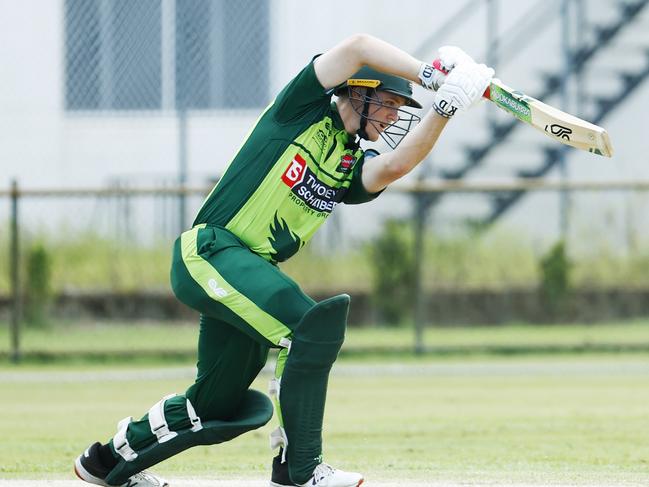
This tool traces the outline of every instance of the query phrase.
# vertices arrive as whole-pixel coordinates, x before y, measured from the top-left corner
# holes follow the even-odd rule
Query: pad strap
[[[131,461],[137,458],[138,454],[131,448],[126,436],[128,425],[132,422],[133,418],[131,417],[126,417],[117,424],[117,432],[113,438],[113,446],[116,452],[127,462]]]
[[[278,427],[270,433],[270,445],[272,450],[277,448],[282,447],[282,454],[281,463],[286,463],[286,454],[287,450],[288,440],[285,430],[281,427]]]
[[[275,378],[274,378],[269,381],[269,395],[274,399],[279,399],[280,390],[281,384],[279,379]]]
[[[189,399],[187,397],[186,401],[187,413],[190,421],[192,425],[191,431],[195,432],[200,431],[203,427],[202,423]]]
[[[178,435],[176,432],[170,431],[164,413],[164,406],[166,401],[171,398],[176,396],[178,394],[171,394],[162,398],[159,402],[152,406],[148,413],[148,417],[150,425],[151,432],[156,435],[159,443],[164,443],[174,438]]]
[[[288,353],[290,353],[292,342],[289,338],[285,337],[282,337],[279,342],[279,346],[280,346],[287,349],[288,351]]]

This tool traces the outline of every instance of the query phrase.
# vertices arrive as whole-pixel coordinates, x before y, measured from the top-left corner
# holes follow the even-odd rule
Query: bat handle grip
[[[433,60],[432,66],[437,70],[447,75],[449,74],[449,71],[443,68],[440,58]],[[490,88],[489,85],[483,94],[483,98],[490,99]]]

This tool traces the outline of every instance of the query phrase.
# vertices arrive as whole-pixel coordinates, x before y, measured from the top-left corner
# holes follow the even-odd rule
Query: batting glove
[[[483,64],[479,64],[467,62],[458,64],[448,75],[436,94],[434,100],[433,107],[438,114],[446,118],[450,118],[458,111],[463,111],[467,110],[481,99],[484,92],[489,85],[495,73],[494,70]]]
[[[442,69],[448,73],[457,65],[467,63],[474,63],[474,60],[465,52],[460,48],[456,46],[444,46],[439,48],[438,53],[438,58],[440,59]],[[447,74],[433,68],[430,64],[422,63],[419,73],[419,78],[422,86],[427,89],[437,91],[444,82]]]

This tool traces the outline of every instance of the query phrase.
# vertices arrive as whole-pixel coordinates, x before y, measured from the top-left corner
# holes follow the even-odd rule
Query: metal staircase
[[[609,44],[622,29],[630,22],[649,4],[649,0],[638,0],[632,3],[625,3],[621,5],[621,15],[619,19],[613,21],[610,25],[596,28],[597,38],[591,45],[579,49],[572,57],[572,71],[568,73],[550,74],[545,77],[545,89],[534,98],[543,100],[557,93],[561,87],[561,77],[581,72],[586,64],[591,60],[596,53]],[[485,143],[479,146],[471,146],[466,149],[467,163],[462,167],[458,169],[442,171],[441,176],[445,179],[459,179],[481,164],[484,158],[494,149],[505,141],[521,125],[517,120],[513,119],[503,123],[493,123],[490,127],[491,138]],[[622,73],[623,77],[628,75]]]
[[[562,87],[562,78],[581,74],[630,25],[649,4],[649,0],[626,0],[617,3],[616,16],[605,24],[590,26],[591,41],[570,53],[570,70],[566,72],[546,74],[543,79],[543,89],[534,97],[543,100],[559,93]],[[438,175],[445,180],[455,180],[463,178],[476,169],[484,165],[489,155],[504,142],[509,140],[517,128],[525,125],[512,118],[501,122],[490,120],[488,127],[489,136],[484,143],[466,147],[464,163],[458,168],[438,170]],[[611,96],[594,99],[594,108],[587,118],[594,123],[599,124],[639,87],[649,76],[649,49],[646,51],[646,63],[638,69],[621,71],[616,75],[619,79],[619,89]],[[540,162],[536,168],[515,171],[514,176],[518,178],[536,178],[544,176],[561,161],[567,148],[562,146],[541,144],[536,149]],[[481,226],[493,223],[524,196],[525,191],[512,191],[508,192],[490,194],[490,209],[486,217],[475,223]],[[515,46],[518,53],[533,36],[523,28],[520,33],[507,33],[497,42],[505,46]],[[548,15],[548,5],[540,3],[534,7],[534,15],[525,17],[539,18]],[[443,197],[442,192],[428,196],[427,205],[437,205]],[[539,22],[539,25],[546,25],[551,22]]]
[[[649,47],[645,52],[645,65],[634,71],[623,71],[616,74],[620,81],[621,88],[611,96],[594,99],[596,107],[594,112],[588,119],[598,125],[639,87],[649,76]],[[608,26],[597,28],[596,39],[592,45],[584,47],[576,51],[573,56],[574,73],[580,72],[586,64],[598,51],[602,45],[607,45],[621,30],[626,24],[632,20],[649,4],[649,0],[642,0],[629,4],[623,4],[621,19]],[[520,178],[539,178],[544,176],[560,162],[566,151],[566,147],[553,145],[540,147],[543,154],[543,161],[537,168],[530,170],[518,170],[515,175]],[[491,224],[500,218],[506,211],[514,206],[524,195],[526,191],[513,191],[491,195],[491,211],[485,219],[483,224]],[[555,92],[560,86],[560,80],[558,76],[549,76],[547,80],[546,92],[549,96],[551,86]],[[505,127],[506,135],[515,129],[511,125],[520,125],[515,121]]]
[[[620,73],[619,75],[623,82],[624,86],[618,93],[613,96],[596,100],[599,107],[597,114],[592,120],[594,124],[600,124],[605,118],[610,113],[624,100],[632,94],[649,76],[649,50],[646,51],[647,61],[643,69],[635,73]],[[542,148],[545,156],[543,164],[535,170],[518,171],[517,176],[521,178],[539,178],[545,175],[561,161],[562,153],[568,148],[562,147],[546,146]],[[518,201],[524,195],[526,191],[512,191],[508,192],[492,194],[492,210],[484,223],[489,224],[494,222]]]

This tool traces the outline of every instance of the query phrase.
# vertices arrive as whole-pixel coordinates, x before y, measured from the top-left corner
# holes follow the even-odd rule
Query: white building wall
[[[0,187],[8,188],[10,177],[17,177],[26,184],[59,184],[65,175],[62,170],[63,124],[61,94],[62,9],[59,1],[28,0],[17,2],[10,0],[0,0]]]
[[[0,131],[4,143],[0,145],[0,158],[4,161],[0,177],[0,186],[7,187],[11,178],[17,178],[23,186],[100,185],[108,176],[152,172],[168,174],[177,171],[178,125],[173,114],[118,115],[68,113],[64,111],[64,29],[62,0],[25,0],[20,2],[0,0],[0,107]],[[327,9],[315,15],[304,6],[310,3],[291,0],[276,0],[272,6],[271,93],[275,93],[317,53],[325,50],[354,32],[368,32],[411,51],[447,16],[455,10],[455,5],[447,5],[443,11],[433,2],[421,0],[411,1],[408,9],[413,15],[393,15],[394,2],[385,1],[355,2],[353,9],[344,1],[329,2]],[[189,165],[191,171],[201,174],[221,171],[258,115],[257,111],[189,115]]]
[[[63,110],[64,38],[63,0],[0,0],[0,188],[8,188],[11,178],[17,178],[23,187],[66,187],[99,186],[114,176],[174,175],[178,165],[178,121],[172,114],[106,115],[69,114]],[[412,53],[421,47],[421,43],[459,9],[459,3],[410,0],[400,3],[388,0],[329,1],[324,10],[320,2],[289,0],[273,0],[271,10],[271,92],[275,93],[315,54],[325,50],[352,33],[367,31]],[[616,154],[612,161],[571,150],[569,154],[571,176],[577,179],[649,178],[649,170],[646,108],[649,104],[649,86],[644,86],[605,122],[614,143]],[[188,163],[195,183],[222,171],[259,113],[252,111],[190,114],[188,126]],[[556,22],[517,58],[499,70],[499,76],[510,84],[533,94],[540,84],[536,77],[543,66],[554,67],[559,63],[560,25]],[[496,109],[485,104],[451,122],[433,157],[435,167],[451,167],[462,162],[462,145],[488,136],[479,129],[487,111]],[[527,128],[521,128],[516,139],[499,150],[486,168],[476,172],[474,178],[505,177],[511,167],[527,157],[526,146],[538,142],[542,136]],[[555,196],[534,196],[511,212],[510,222],[549,232],[556,231]],[[482,6],[469,20],[440,43],[459,44],[478,57],[484,56],[486,37],[485,11]],[[610,89],[610,71],[617,63],[634,62],[631,53],[649,42],[636,36],[610,52],[601,60],[601,82],[604,90]],[[379,221],[368,214],[404,214],[411,210],[407,203],[396,205],[390,201],[361,208],[345,209],[344,217],[356,221]],[[516,24],[532,2],[502,0],[499,20],[502,31]],[[607,204],[603,198],[584,205],[592,210]],[[457,197],[446,213],[460,212]],[[606,9],[593,9],[589,1],[591,15],[606,15]],[[596,71],[588,80],[597,86],[600,76]],[[429,103],[430,95],[418,89],[418,96]],[[432,58],[436,49],[431,48],[421,56]],[[601,6],[611,6],[610,0],[597,0]],[[539,220],[530,225],[530,214],[537,215]],[[374,225],[362,228],[370,232]]]

